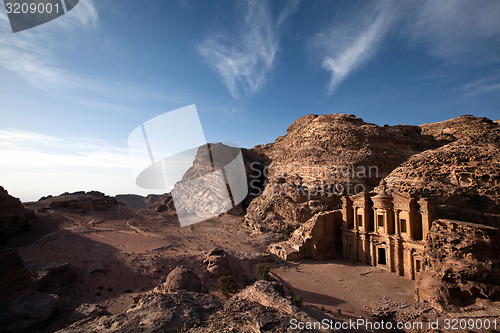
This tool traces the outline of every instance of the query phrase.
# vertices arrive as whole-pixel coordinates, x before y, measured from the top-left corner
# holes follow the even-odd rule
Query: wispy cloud
[[[213,70],[220,76],[233,98],[239,98],[242,90],[245,94],[253,94],[264,86],[268,76],[273,66],[278,49],[282,26],[295,12],[299,5],[299,1],[291,1],[285,9],[279,14],[277,19],[273,18],[267,1],[246,1],[242,6],[242,19],[237,30],[234,35],[218,34],[202,42],[198,47],[199,52]]]
[[[313,47],[322,58],[322,67],[332,74],[328,86],[328,95],[331,95],[348,76],[374,56],[388,33],[398,14],[398,9],[392,1],[381,1],[372,5],[357,13],[356,17],[348,17],[343,20],[335,22],[331,27],[315,36],[312,43]]]
[[[479,64],[500,62],[500,1],[492,0],[478,0],[474,1],[464,0],[443,1],[427,0],[418,4],[414,11],[415,15],[409,26],[409,35],[415,41],[425,44],[429,52],[434,56],[455,62],[479,63]]]
[[[96,27],[98,20],[98,15],[92,0],[83,0],[70,12],[52,21],[35,28],[15,34],[7,33],[11,29],[5,13],[0,13],[0,30],[5,32],[0,35],[0,66],[19,75],[33,86],[39,89],[48,91],[59,87],[80,86],[81,78],[69,72],[60,69],[57,63],[57,51],[72,44],[76,47],[74,33],[82,29],[87,31]]]
[[[58,194],[66,191],[87,190],[99,190],[109,194],[126,193],[136,193],[147,194],[149,191],[137,187],[134,180],[127,148],[125,142],[123,147],[110,144],[100,139],[76,137],[60,138],[48,135],[14,129],[0,129],[0,184],[11,192],[25,201],[34,200],[44,195],[51,194]]]
[[[122,168],[129,169],[130,167],[127,148],[118,147],[107,143],[101,140],[89,138],[60,138],[32,132],[13,129],[0,129],[0,155],[2,158],[0,161],[0,166],[21,167],[29,166],[33,167],[50,168],[64,168],[68,167],[81,169],[86,168],[99,168],[118,169]]]
[[[496,71],[490,75],[470,82],[466,84],[462,87],[463,91],[469,96],[473,96],[485,93],[490,93],[494,92],[496,93],[500,93],[500,71]]]

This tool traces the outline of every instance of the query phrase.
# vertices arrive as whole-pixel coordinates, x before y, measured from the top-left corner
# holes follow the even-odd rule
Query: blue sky
[[[97,189],[110,194],[152,192],[135,186],[128,159],[127,138],[131,131],[143,122],[166,112],[195,103],[208,142],[230,141],[247,148],[274,141],[296,118],[312,113],[350,113],[376,124],[417,124],[440,121],[464,114],[483,116],[496,120],[500,116],[500,0],[336,1],[323,0],[223,1],[170,0],[156,1],[82,0],[72,11],[46,24],[15,34],[11,31],[4,8],[0,8],[0,185],[23,200],[34,200],[43,195],[72,191]]]

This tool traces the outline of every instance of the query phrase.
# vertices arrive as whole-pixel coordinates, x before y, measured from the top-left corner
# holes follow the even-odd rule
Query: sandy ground
[[[111,313],[120,313],[132,303],[135,295],[150,290],[160,283],[172,268],[168,263],[171,257],[178,263],[180,258],[201,254],[219,246],[232,252],[259,253],[263,239],[248,233],[243,226],[242,216],[226,215],[190,226],[181,228],[175,219],[165,214],[127,208],[122,206],[109,209],[103,212],[77,213],[62,209],[38,214],[39,219],[30,233],[10,240],[8,245],[15,248],[25,262],[36,260],[51,260],[71,263],[76,269],[76,278],[55,287],[52,291],[65,298],[73,308],[83,303],[93,303],[106,306]],[[335,261],[317,262],[309,260],[291,263],[278,260],[272,266],[272,272],[288,285],[295,296],[302,296],[307,303],[329,311],[349,317],[366,316],[366,306],[377,306],[377,302],[385,298],[404,304],[413,303],[413,282],[374,267],[361,265],[348,261]],[[184,265],[189,266],[189,258]]]
[[[25,235],[10,239],[8,245],[16,249],[25,263],[35,260],[49,260],[72,263],[77,272],[77,277],[54,290],[58,294],[69,299],[74,306],[84,303],[93,303],[105,305],[111,313],[119,313],[130,305],[135,294],[149,290],[160,284],[171,268],[165,266],[165,258],[188,254],[200,254],[216,247],[227,248],[249,253],[256,252],[252,239],[242,227],[242,218],[238,216],[224,215],[216,219],[181,228],[175,220],[170,216],[145,211],[140,212],[124,207],[116,207],[104,212],[91,212],[92,215],[80,214],[64,210],[50,211],[41,214],[32,231]]]
[[[279,276],[291,289],[295,295],[303,297],[305,302],[336,312],[340,310],[342,314],[357,316],[366,315],[365,306],[375,306],[377,300],[386,297],[405,303],[413,303],[413,294],[414,282],[379,268],[363,265],[349,261],[341,260],[317,262],[312,260],[305,260],[300,262],[286,263],[280,267],[275,268],[271,271]]]

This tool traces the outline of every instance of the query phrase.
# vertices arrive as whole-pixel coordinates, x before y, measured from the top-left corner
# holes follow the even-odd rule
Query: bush
[[[269,280],[269,266],[267,262],[262,262],[257,265],[256,272],[258,280]]]
[[[302,307],[303,305],[303,298],[300,296],[293,298],[292,301],[297,307]]]
[[[218,286],[219,291],[222,293],[225,298],[228,298],[230,294],[234,293],[236,292],[238,288],[236,282],[236,281],[233,275],[229,275],[227,276],[223,276],[219,277],[217,286]]]

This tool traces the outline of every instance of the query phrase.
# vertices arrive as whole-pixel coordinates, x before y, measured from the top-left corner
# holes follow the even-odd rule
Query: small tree
[[[257,265],[256,272],[258,280],[269,280],[269,266],[267,262],[262,262]]]
[[[234,293],[236,292],[238,288],[236,282],[236,281],[233,275],[229,275],[227,276],[223,276],[219,277],[218,282],[218,288],[225,298],[228,298],[230,294]]]
[[[297,307],[302,307],[303,305],[303,298],[300,296],[293,298],[292,301]]]

